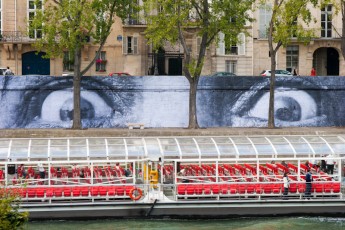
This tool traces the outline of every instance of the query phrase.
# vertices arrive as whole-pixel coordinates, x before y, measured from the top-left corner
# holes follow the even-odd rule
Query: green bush
[[[24,225],[28,220],[28,213],[26,212],[19,212],[19,211],[21,188],[0,188],[0,230],[6,230],[23,229]]]

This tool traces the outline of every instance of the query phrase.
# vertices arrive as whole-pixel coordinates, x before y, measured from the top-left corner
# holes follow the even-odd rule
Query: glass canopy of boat
[[[0,159],[4,161],[34,161],[40,159],[52,161],[93,160],[112,160],[149,159],[156,160],[160,158],[165,159],[221,159],[270,158],[288,158],[319,157],[330,154],[341,157],[345,154],[345,135],[336,135],[318,136],[314,135],[298,136],[289,135],[285,136],[276,136],[252,136],[192,137],[147,137],[133,138],[129,137],[123,138],[116,137],[68,138],[14,138],[0,139]]]

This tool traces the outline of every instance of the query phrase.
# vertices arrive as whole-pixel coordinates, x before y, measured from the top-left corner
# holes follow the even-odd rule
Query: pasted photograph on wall
[[[83,128],[107,128],[126,127],[126,123],[144,123],[146,127],[188,127],[189,99],[189,82],[182,76],[144,76],[142,77],[83,77],[81,83],[81,115]],[[2,76],[0,80],[0,128],[70,128],[73,120],[73,77],[23,76]],[[266,127],[268,118],[269,92],[269,79],[262,77],[237,77],[201,77],[198,88],[197,97],[197,114],[199,125],[203,127]],[[276,81],[274,114],[276,126],[280,127],[305,126],[345,126],[345,79],[338,77],[278,77]]]

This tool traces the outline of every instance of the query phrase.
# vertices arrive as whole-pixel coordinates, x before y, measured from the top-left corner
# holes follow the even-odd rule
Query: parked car
[[[229,72],[217,72],[215,73],[209,76],[213,77],[217,77],[228,76],[236,76],[236,74]]]
[[[128,73],[124,72],[116,72],[114,73],[110,73],[109,76],[114,76],[112,77],[117,76],[132,76]]]
[[[62,75],[63,77],[70,76],[74,76],[74,72],[63,72]]]
[[[275,75],[276,76],[281,76],[285,77],[286,76],[293,76],[292,73],[286,70],[276,70]],[[262,76],[271,76],[271,70],[264,70],[259,74]]]

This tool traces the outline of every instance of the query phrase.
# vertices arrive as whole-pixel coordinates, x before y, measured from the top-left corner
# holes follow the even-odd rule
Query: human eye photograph
[[[0,123],[2,128],[67,128],[71,127],[73,116],[73,79],[70,77],[43,77],[36,76],[24,77],[17,77],[7,76],[2,78],[1,107],[1,116],[2,118]],[[84,77],[81,83],[81,99],[80,106],[82,123],[83,127],[96,128],[122,127],[125,126],[126,120],[133,116],[132,110],[135,103],[135,98],[140,99],[139,95],[127,90],[121,90],[124,84],[122,79],[113,80],[109,82],[110,79],[93,77]]]
[[[293,77],[289,78],[281,77],[277,77],[274,99],[274,110],[275,122],[277,127],[307,127],[340,126],[345,123],[343,116],[344,109],[342,105],[344,102],[344,93],[335,89],[340,85],[344,84],[343,78],[332,78],[326,80],[322,78]],[[201,82],[198,98],[200,105],[200,123],[205,126],[213,126],[224,125],[234,127],[267,127],[269,106],[269,78],[242,77],[240,80],[235,78],[230,81],[225,79],[214,81],[214,89],[211,94],[203,85],[210,84],[207,79]]]

